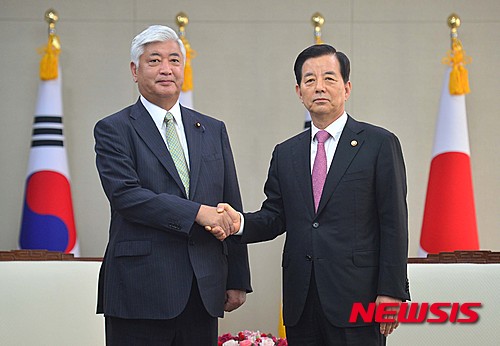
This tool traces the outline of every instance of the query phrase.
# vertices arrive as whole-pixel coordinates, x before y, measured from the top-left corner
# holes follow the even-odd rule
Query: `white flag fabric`
[[[445,251],[468,250],[479,250],[479,245],[473,191],[465,99],[465,95],[451,95],[449,89],[450,69],[445,74],[438,115],[435,136],[421,235],[420,241],[419,256],[425,257],[429,253],[437,253]]]
[[[183,91],[180,93],[179,102],[182,106],[192,109],[193,109],[193,94],[192,90],[188,90],[190,91]]]
[[[57,79],[40,81],[36,110],[34,118],[31,147],[29,156],[24,203],[19,244],[21,249],[40,249],[70,253],[79,256],[79,250],[75,225],[66,150],[64,145],[61,82],[61,71],[59,70]]]

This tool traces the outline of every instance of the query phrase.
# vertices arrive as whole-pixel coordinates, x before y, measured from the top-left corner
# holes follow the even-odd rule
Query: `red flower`
[[[232,340],[237,341],[239,345],[252,346],[259,346],[263,342],[263,338],[268,338],[273,341],[275,346],[288,346],[287,339],[278,338],[274,336],[270,333],[266,333],[254,332],[247,330],[241,331],[235,336],[230,333],[224,334],[218,337],[218,346],[222,346],[226,342]]]

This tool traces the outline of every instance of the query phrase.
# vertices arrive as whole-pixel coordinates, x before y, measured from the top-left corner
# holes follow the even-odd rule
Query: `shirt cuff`
[[[241,235],[243,234],[244,222],[244,217],[242,213],[238,212],[238,213],[240,216],[240,227],[238,231],[233,235]]]

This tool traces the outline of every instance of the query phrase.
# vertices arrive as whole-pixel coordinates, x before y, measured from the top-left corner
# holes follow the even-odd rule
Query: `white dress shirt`
[[[189,170],[189,155],[186,137],[185,135],[180,108],[179,101],[176,102],[173,107],[169,110],[165,110],[158,106],[150,102],[141,95],[140,98],[141,102],[149,113],[158,129],[168,149],[166,138],[166,129],[165,116],[168,111],[173,115],[174,123],[177,132],[184,154]]]
[[[327,159],[327,172],[329,171],[338,143],[339,139],[347,121],[347,115],[345,111],[340,117],[327,127],[324,130],[328,132],[330,136],[325,142],[325,148]],[[311,175],[316,155],[318,142],[315,137],[316,133],[320,131],[311,121],[311,167]]]

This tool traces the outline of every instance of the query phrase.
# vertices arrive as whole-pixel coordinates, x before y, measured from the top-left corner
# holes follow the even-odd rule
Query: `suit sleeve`
[[[242,241],[246,243],[253,243],[266,241],[274,239],[285,232],[284,209],[279,177],[279,144],[273,152],[269,170],[267,180],[264,186],[264,191],[266,198],[259,211],[244,214],[245,220],[245,224],[242,236]]]
[[[118,213],[128,221],[167,231],[188,234],[191,229],[200,206],[200,204],[169,193],[159,193],[143,187],[138,174],[134,157],[141,154],[136,153],[137,147],[133,143],[131,126],[122,121],[111,120],[107,118],[98,122],[94,128],[96,163],[103,188],[111,206],[111,213]],[[157,171],[150,174],[159,174]]]
[[[238,240],[239,236],[232,236],[225,240],[228,250],[228,278],[226,288],[240,290],[248,292],[252,292],[250,276],[250,270],[249,266],[247,245],[243,244]],[[236,169],[228,135],[224,124],[223,123],[221,132],[224,163],[224,198],[223,202],[229,203],[232,207],[239,211],[242,211],[242,204],[237,177]]]
[[[376,173],[376,202],[380,225],[380,251],[379,264],[378,295],[386,295],[405,300],[410,299],[407,275],[408,235],[408,215],[406,198],[407,194],[406,172],[401,147],[398,139],[393,133],[383,140],[377,160]]]

